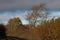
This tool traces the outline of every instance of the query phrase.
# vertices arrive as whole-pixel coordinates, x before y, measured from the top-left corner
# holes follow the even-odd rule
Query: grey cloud
[[[47,7],[51,9],[57,9],[55,8],[59,9],[60,7],[60,0],[0,0],[0,10],[11,9],[13,9],[18,8],[18,9],[23,7],[27,7],[25,8],[30,7],[31,7],[35,5],[37,5],[41,3],[47,3]]]
[[[51,1],[51,2],[47,4],[47,7],[54,10],[60,10],[60,0],[55,0]]]

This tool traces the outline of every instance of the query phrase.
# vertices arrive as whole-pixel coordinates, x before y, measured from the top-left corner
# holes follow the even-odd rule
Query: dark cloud
[[[4,10],[15,9],[23,8],[26,7],[24,8],[35,6],[33,5],[37,5],[41,3],[46,3],[47,4],[47,8],[52,9],[60,9],[60,0],[0,0],[0,10]]]
[[[51,2],[47,4],[47,7],[54,10],[60,10],[60,0],[52,0]]]

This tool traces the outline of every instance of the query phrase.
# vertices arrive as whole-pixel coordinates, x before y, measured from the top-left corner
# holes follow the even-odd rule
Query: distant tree
[[[16,25],[14,24],[18,24],[22,25],[22,23],[20,19],[19,18],[19,17],[11,19],[8,21],[8,25],[10,23]]]
[[[14,30],[18,29],[20,24],[21,26],[22,24],[22,23],[20,19],[19,18],[19,17],[11,19],[8,21],[8,27],[10,27],[11,31]]]
[[[30,25],[34,26],[34,28],[37,24],[37,22],[38,22],[42,19],[48,18],[47,17],[48,13],[43,13],[43,10],[47,9],[45,7],[46,4],[42,4],[38,6],[34,6],[32,9],[32,12],[27,14],[28,15],[24,15],[26,16],[26,20],[28,20]]]

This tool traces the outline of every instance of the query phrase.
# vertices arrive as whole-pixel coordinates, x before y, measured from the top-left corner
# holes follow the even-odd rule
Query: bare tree
[[[45,10],[45,5],[47,4],[42,4],[38,6],[34,6],[32,9],[32,13],[28,13],[28,14],[24,16],[26,16],[26,20],[28,20],[30,25],[34,26],[34,27],[38,24],[36,23],[42,19],[39,18],[46,18],[47,17],[47,13],[43,13],[43,10]]]

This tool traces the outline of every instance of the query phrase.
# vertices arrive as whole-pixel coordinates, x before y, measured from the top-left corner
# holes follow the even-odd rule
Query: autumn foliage
[[[35,28],[34,32],[35,31],[34,34],[36,35],[35,33],[37,33],[37,35],[39,34],[40,36],[39,35],[37,39],[40,37],[41,38],[41,40],[60,40],[60,18],[58,18],[54,20],[54,19],[52,19],[48,21],[45,21],[42,23],[43,24]],[[39,30],[39,32],[37,30]],[[40,40],[40,39],[39,39]]]
[[[19,26],[7,26],[9,30],[11,30],[11,31],[9,31],[7,30],[7,34],[8,36],[16,36],[16,37],[20,37],[20,38],[26,38],[30,40],[60,40],[60,18],[57,18],[57,19],[52,18],[51,20],[45,20],[44,22],[42,22],[43,23],[29,30],[29,25],[21,25],[19,24]],[[18,27],[15,31],[11,30],[11,28],[8,27],[13,27],[13,28]],[[7,25],[8,25],[8,24]],[[11,32],[12,31],[12,32]]]

